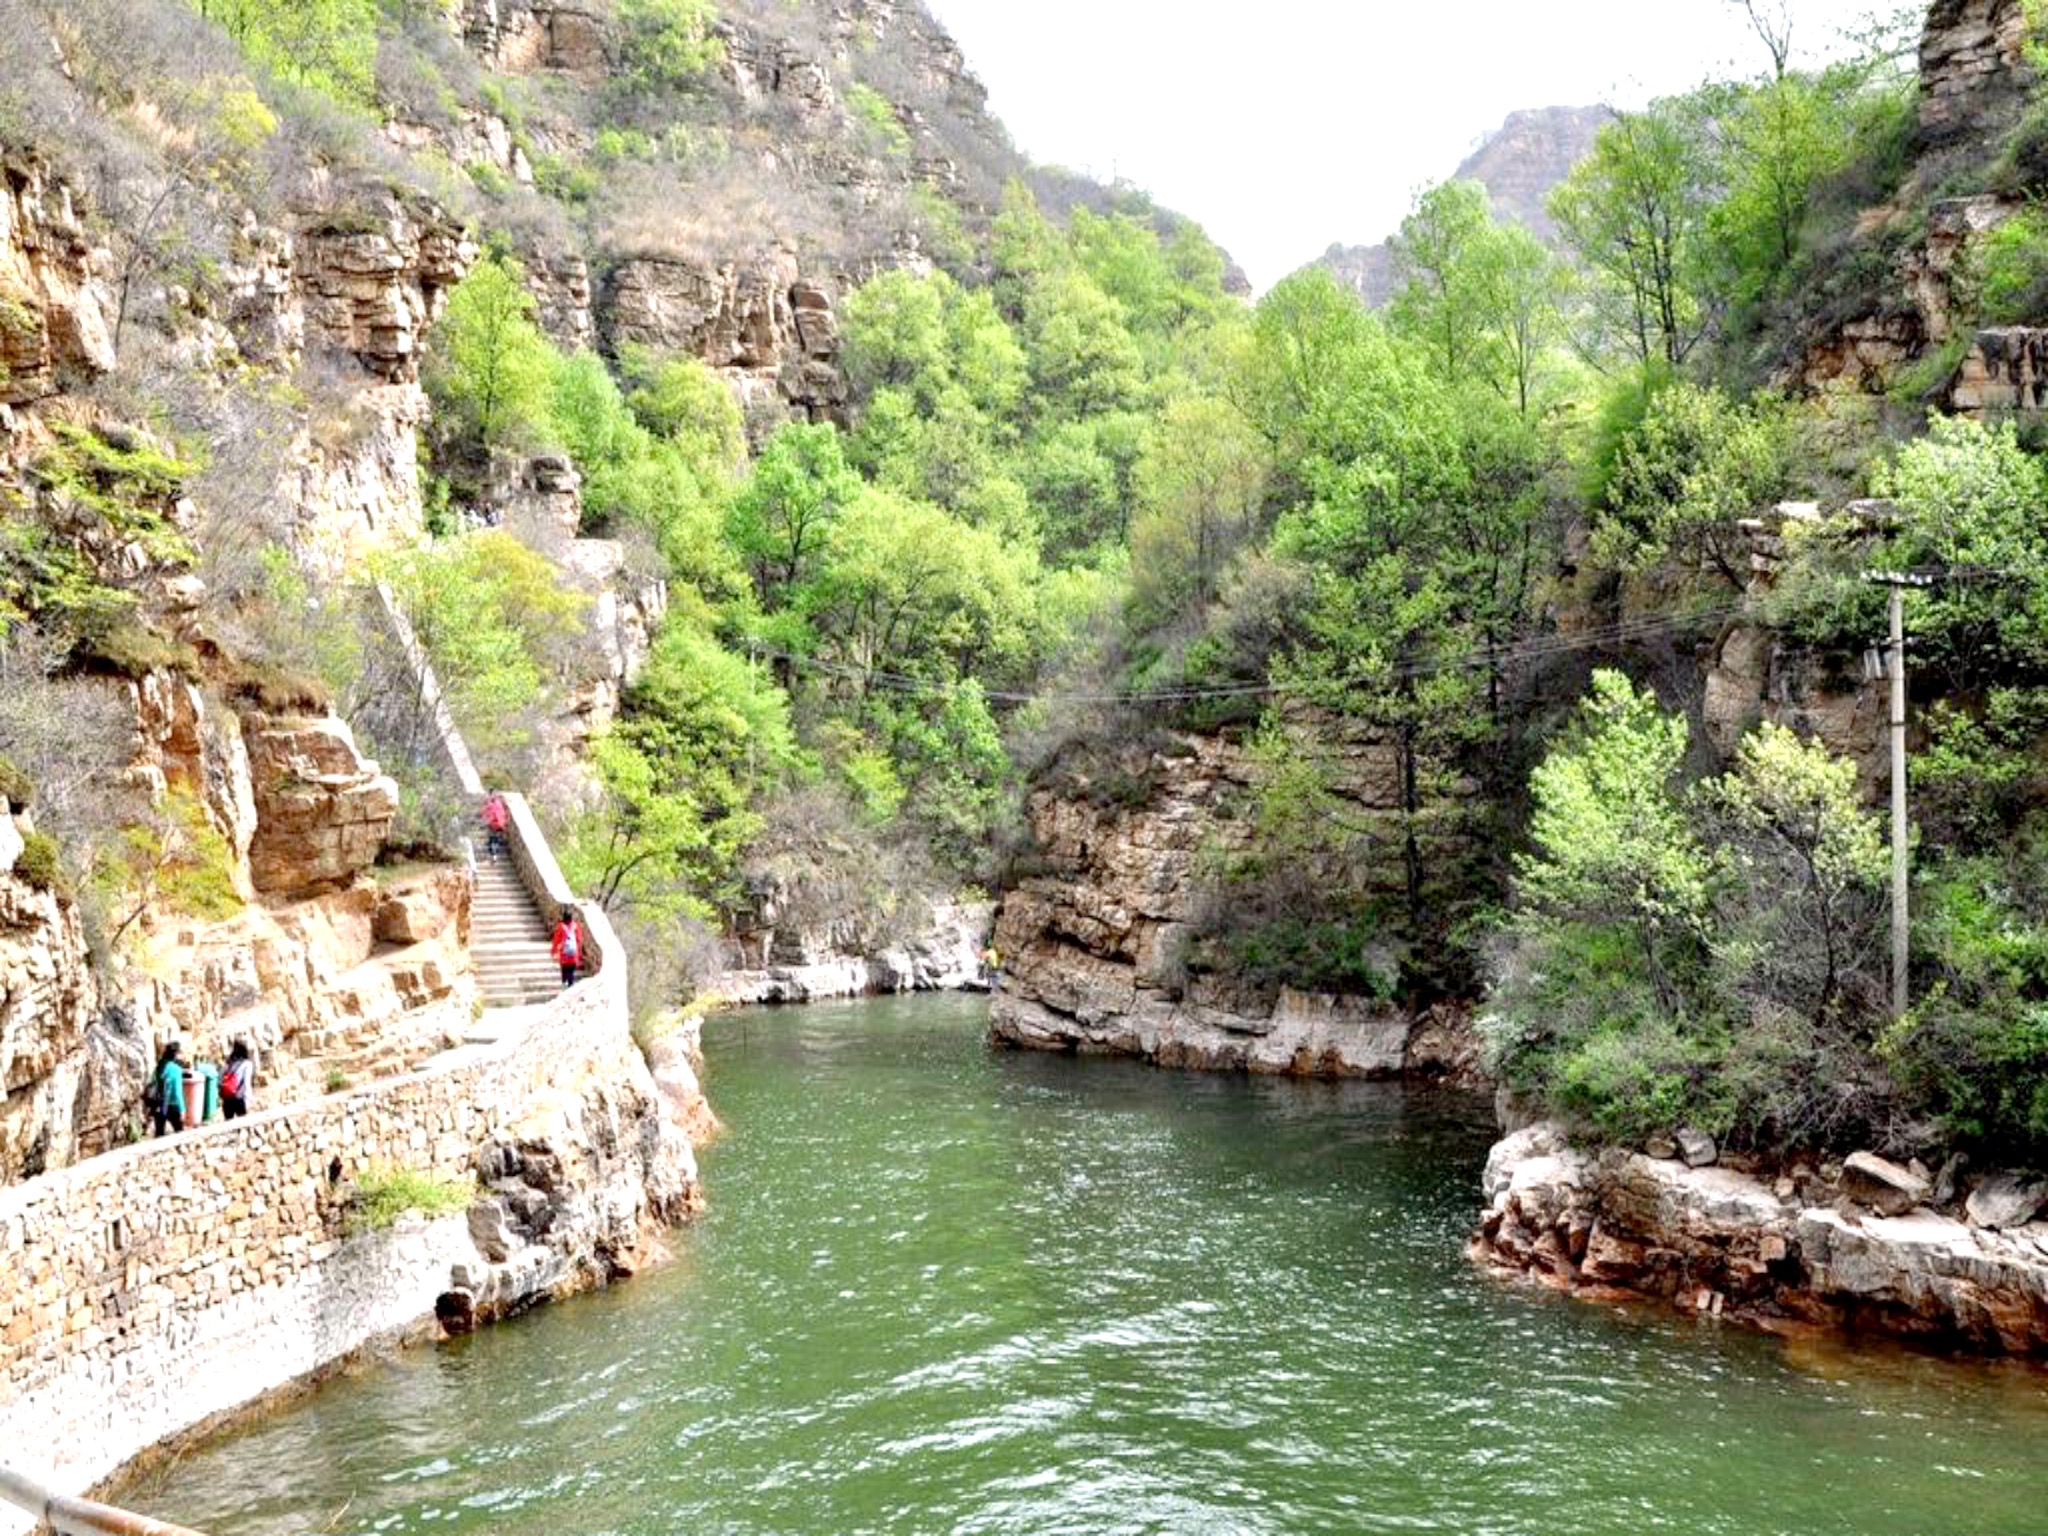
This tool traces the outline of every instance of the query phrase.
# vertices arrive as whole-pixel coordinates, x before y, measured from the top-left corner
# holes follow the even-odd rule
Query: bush
[[[349,1202],[350,1226],[359,1233],[389,1230],[406,1214],[416,1212],[431,1218],[458,1213],[467,1209],[477,1194],[472,1181],[441,1179],[414,1169],[386,1164],[371,1164],[355,1181]]]
[[[15,866],[15,874],[32,888],[41,891],[51,891],[59,888],[62,881],[61,857],[56,841],[41,833],[33,832],[26,835]]]
[[[0,756],[0,813],[9,808],[19,811],[27,808],[33,796],[33,785],[29,777],[5,756]]]
[[[2048,211],[2030,206],[1987,235],[1976,252],[1980,321],[1990,325],[2038,324],[2048,317]]]

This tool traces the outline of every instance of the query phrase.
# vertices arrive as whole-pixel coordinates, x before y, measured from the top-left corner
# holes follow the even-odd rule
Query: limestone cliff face
[[[1888,281],[1867,296],[1864,308],[1805,338],[1799,359],[1780,380],[1812,390],[1843,387],[1881,394],[1897,384],[1911,365],[1939,349],[1955,345],[1962,352],[1959,366],[1935,389],[1935,402],[1956,413],[2002,415],[2040,410],[2048,397],[2040,376],[2045,334],[2034,326],[1975,331],[1969,326],[1971,255],[1983,238],[2027,206],[2028,197],[2000,187],[1963,198],[1934,195],[1961,165],[1987,163],[2019,116],[2036,79],[2027,57],[2028,20],[2025,0],[1937,0],[1929,9],[1920,47],[1919,136],[1917,166],[1890,201],[1863,214],[1852,237],[1857,247],[1895,241],[1924,213],[1925,234],[1907,241],[1892,260]]]
[[[32,160],[0,159],[0,410],[53,396],[67,384],[89,382],[110,370],[115,358],[113,329],[118,302],[112,253],[88,233],[68,189]]]
[[[1003,896],[994,933],[1003,971],[992,1009],[993,1038],[1019,1047],[1134,1056],[1167,1067],[1320,1076],[1466,1075],[1476,1060],[1469,1032],[1454,1011],[1419,1018],[1395,1006],[1364,999],[1247,987],[1227,976],[1189,973],[1185,958],[1206,900],[1199,865],[1205,851],[1241,846],[1247,834],[1232,805],[1254,781],[1250,757],[1238,746],[1217,738],[1187,737],[1150,756],[1142,775],[1099,795],[1080,782],[1052,782],[1031,795],[1028,810],[1038,870]],[[1397,802],[1398,780],[1385,751],[1364,743],[1354,754],[1340,789],[1364,808],[1384,810]]]
[[[1564,1127],[1547,1122],[1518,1131],[1493,1148],[1484,1178],[1485,1216],[1472,1253],[1482,1262],[1593,1298],[1637,1296],[1667,1301],[1685,1311],[1737,1318],[1773,1327],[1804,1323],[1869,1330],[1951,1347],[2031,1357],[2048,1356],[2048,1223],[2036,1219],[2048,1202],[2048,1189],[2000,1176],[1937,1193],[1918,1173],[1891,1169],[1903,1187],[1867,1198],[1853,1168],[1799,1166],[1777,1177],[1623,1149],[1594,1152],[1574,1147]]]
[[[104,1153],[140,1132],[142,1088],[160,1045],[177,1038],[191,1060],[221,1061],[235,1038],[249,1042],[259,1063],[259,1100],[275,1103],[325,1092],[335,1073],[351,1083],[410,1070],[466,1033],[477,997],[467,939],[471,888],[466,872],[444,867],[380,881],[371,870],[397,808],[397,788],[358,752],[347,726],[331,718],[283,719],[232,710],[187,679],[156,672],[135,683],[103,685],[124,697],[136,722],[125,784],[140,808],[172,787],[193,793],[227,846],[244,908],[223,922],[193,923],[165,914],[146,914],[122,963],[109,966],[89,954],[79,907],[65,891],[30,885],[17,868],[32,815],[21,813],[0,827],[0,1070],[7,1094],[0,1112],[0,1183]]]

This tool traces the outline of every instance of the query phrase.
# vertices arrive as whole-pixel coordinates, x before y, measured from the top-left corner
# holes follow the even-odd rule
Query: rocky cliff
[[[1882,281],[1854,284],[1846,312],[1830,312],[1798,342],[1799,359],[1783,371],[1781,382],[1815,391],[1843,387],[1877,394],[1911,385],[1931,402],[1960,413],[2002,415],[2040,410],[2045,398],[2041,375],[2044,333],[2027,326],[1986,326],[1979,323],[1976,258],[1986,237],[2030,206],[2040,189],[2022,113],[2036,76],[2028,52],[2029,22],[2025,0],[1938,0],[1930,7],[1920,46],[1918,126],[1910,171],[1888,200],[1862,214],[1839,259],[1881,271]]]
[[[1590,149],[1601,125],[1612,115],[1605,107],[1553,107],[1512,112],[1452,174],[1454,179],[1477,181],[1487,189],[1496,217],[1522,226],[1547,242],[1554,242],[1557,231],[1546,204],[1550,193]],[[1365,246],[1333,244],[1316,264],[1330,271],[1375,308],[1392,298],[1399,280],[1392,248],[1384,242]]]
[[[1779,1330],[1810,1324],[1883,1333],[1931,1344],[2030,1357],[2048,1356],[2048,1220],[2048,1185],[1995,1172],[1976,1179],[1958,1165],[1933,1176],[1862,1155],[1834,1164],[1799,1163],[1779,1172],[1719,1166],[1711,1140],[1687,1137],[1685,1145],[1593,1152],[1574,1147],[1564,1127],[1546,1122],[1519,1130],[1492,1149],[1484,1176],[1484,1223],[1472,1246],[1475,1259],[1594,1299],[1651,1298],[1693,1313],[1728,1317]]]
[[[1246,841],[1242,798],[1256,780],[1251,757],[1241,745],[1216,737],[1187,736],[1109,772],[1049,776],[1029,797],[1031,843],[1026,874],[1003,896],[994,933],[1003,971],[993,1004],[992,1036],[1001,1043],[1036,1049],[1133,1056],[1166,1067],[1315,1076],[1470,1075],[1477,1057],[1466,1018],[1455,1008],[1418,1015],[1390,1002],[1251,985],[1225,974],[1190,969],[1190,948],[1215,898],[1203,861]],[[1385,747],[1362,741],[1348,760],[1340,791],[1363,812],[1384,814],[1397,804],[1398,780]]]

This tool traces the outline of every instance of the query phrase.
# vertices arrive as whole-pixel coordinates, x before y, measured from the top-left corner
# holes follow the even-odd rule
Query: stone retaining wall
[[[694,1162],[630,1036],[624,965],[609,965],[496,1043],[449,1052],[415,1075],[119,1151],[0,1192],[0,1432],[15,1466],[63,1491],[86,1492],[146,1449],[431,1316],[447,1297],[478,1321],[631,1271],[662,1226],[684,1214],[696,1200]],[[413,1219],[384,1234],[352,1230],[348,1204],[354,1180],[378,1163],[483,1185],[466,1218]],[[618,951],[601,911],[586,912],[594,959]]]

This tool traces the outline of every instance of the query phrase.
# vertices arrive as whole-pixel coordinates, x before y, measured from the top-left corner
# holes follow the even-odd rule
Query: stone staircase
[[[560,970],[550,956],[551,929],[548,917],[536,906],[509,854],[480,855],[476,867],[476,885],[472,915],[471,941],[481,995],[487,1008],[505,1008],[545,1002],[561,991]]]

